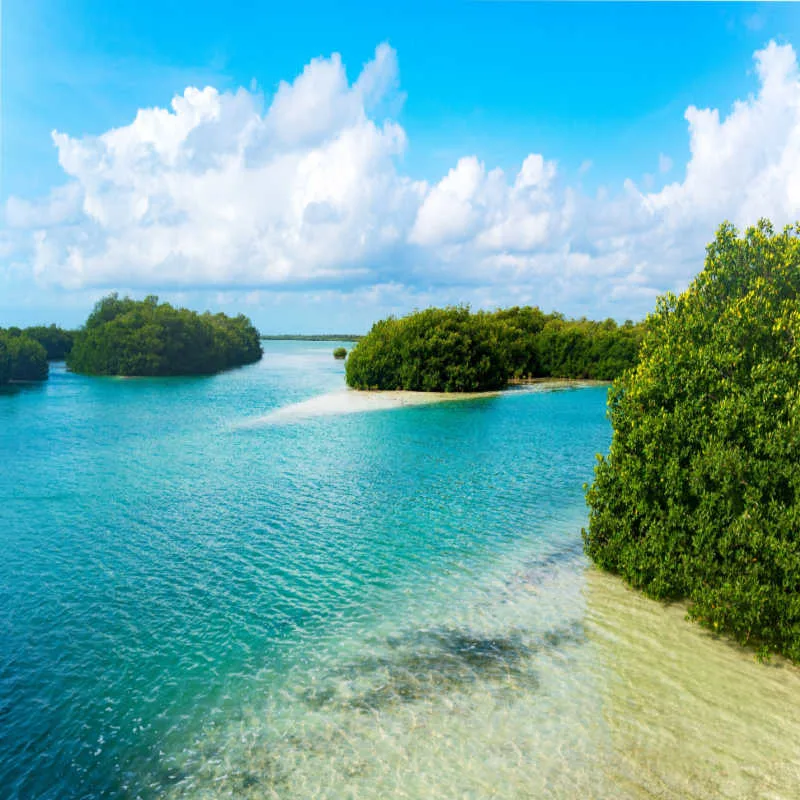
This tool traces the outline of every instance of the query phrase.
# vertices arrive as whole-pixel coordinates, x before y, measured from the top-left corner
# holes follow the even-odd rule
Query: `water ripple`
[[[790,797],[798,782],[798,675],[792,668],[766,668],[685,623],[682,612],[647,603],[586,568],[578,534],[585,521],[582,486],[609,437],[603,387],[556,393],[519,391],[480,401],[401,407],[382,414],[289,414],[293,424],[240,424],[342,390],[342,367],[324,346],[274,342],[260,364],[211,378],[127,381],[81,378],[56,367],[45,390],[0,396],[0,544],[0,796],[12,798],[365,797]]]

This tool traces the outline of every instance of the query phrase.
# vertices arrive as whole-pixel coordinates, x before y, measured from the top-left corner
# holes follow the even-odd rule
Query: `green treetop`
[[[584,534],[587,553],[599,566],[617,573],[655,598],[690,598],[692,616],[715,629],[728,631],[737,639],[800,660],[800,302],[800,229],[791,226],[778,235],[764,220],[740,238],[732,225],[723,225],[707,249],[705,268],[682,296],[662,296],[648,322],[639,365],[616,381],[609,399],[613,438],[609,455],[600,459],[588,495],[591,523]]]

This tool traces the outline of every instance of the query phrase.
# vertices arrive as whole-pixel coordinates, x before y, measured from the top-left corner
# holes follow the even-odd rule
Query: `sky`
[[[742,228],[766,216],[779,226],[800,219],[800,8],[791,4],[510,2],[338,3],[253,3],[170,0],[0,0],[0,325],[48,323],[79,326],[97,299],[110,291],[160,298],[193,308],[247,313],[264,333],[365,332],[376,319],[433,305],[468,303],[475,309],[531,303],[575,317],[643,319],[661,292],[683,290],[702,267],[705,246],[725,219]]]

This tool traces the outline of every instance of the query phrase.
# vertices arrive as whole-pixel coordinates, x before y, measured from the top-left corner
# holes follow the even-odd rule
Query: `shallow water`
[[[796,797],[800,778],[800,675],[794,667],[757,665],[751,656],[685,622],[683,609],[653,604],[589,568],[581,553],[582,483],[590,478],[594,455],[609,445],[603,387],[557,392],[515,391],[496,398],[334,414],[343,371],[326,344],[271,341],[262,363],[212,378],[168,380],[86,379],[55,369],[49,384],[0,398],[0,797],[376,797],[748,797]]]

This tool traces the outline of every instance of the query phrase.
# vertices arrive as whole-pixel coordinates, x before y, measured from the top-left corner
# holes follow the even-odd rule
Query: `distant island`
[[[400,318],[391,317],[376,323],[351,351],[346,361],[346,379],[349,386],[356,389],[403,390],[438,392],[472,392],[497,390],[515,381],[542,378],[564,378],[613,380],[635,365],[645,325],[627,322],[620,326],[613,319],[597,322],[585,319],[569,320],[559,313],[546,314],[536,307],[518,307],[492,312],[471,312],[468,307],[428,308]]]
[[[72,347],[65,360],[70,371],[91,375],[144,376],[174,376],[207,375],[260,360],[262,353],[258,331],[244,315],[230,317],[224,314],[199,313],[158,302],[157,296],[149,296],[141,301],[120,297],[115,293],[99,300],[82,329],[75,333]]]

